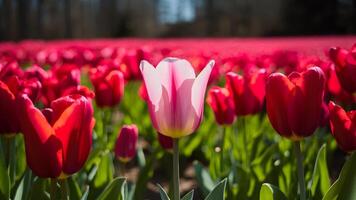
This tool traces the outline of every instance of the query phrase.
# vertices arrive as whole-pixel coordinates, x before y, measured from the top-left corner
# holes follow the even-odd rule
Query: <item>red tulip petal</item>
[[[56,136],[60,139],[63,145],[63,172],[66,174],[72,174],[80,170],[84,164],[89,154],[91,148],[92,140],[92,132],[93,120],[92,122],[93,111],[90,103],[85,97],[81,96],[69,96],[60,100],[63,101],[70,99],[69,102],[75,101],[67,107],[54,124],[53,128],[56,132]]]
[[[23,95],[18,98],[19,112],[20,117],[21,115],[21,126],[25,139],[26,157],[28,165],[31,169],[37,176],[45,178],[48,177],[55,178],[59,176],[61,172],[62,168],[62,146],[60,140],[55,136],[54,131],[50,125],[41,111],[34,107],[30,99],[25,95]]]
[[[288,138],[293,137],[291,129],[288,122],[287,109],[288,111],[289,98],[292,90],[294,86],[289,80],[286,76],[280,73],[276,73],[271,75],[270,75],[267,81],[266,86],[266,99],[267,113],[270,121],[273,127],[277,132],[283,136],[288,137]]]
[[[301,74],[293,73],[289,76],[290,80],[295,84],[295,86],[292,91],[290,101],[289,100],[288,118],[289,124],[294,134],[303,137],[309,136],[314,133],[315,129],[319,126],[321,118],[323,96],[324,92],[325,78],[324,74],[320,68],[316,67],[312,67],[306,71]]]

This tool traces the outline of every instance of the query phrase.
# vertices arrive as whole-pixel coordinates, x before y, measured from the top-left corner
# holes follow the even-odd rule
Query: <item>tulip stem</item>
[[[121,162],[120,160],[119,165],[119,170],[120,176],[125,177],[126,173],[126,163],[125,162]]]
[[[51,182],[50,187],[50,198],[51,200],[55,200],[56,199],[55,197],[57,184],[57,180],[55,179],[50,179],[50,184]]]
[[[173,138],[173,188],[174,196],[173,200],[180,200],[179,187],[179,145],[178,138]]]
[[[301,151],[300,142],[301,141],[295,141],[294,144],[294,149],[297,159],[298,174],[298,178],[300,190],[300,199],[302,200],[306,200],[306,193],[305,184],[304,175],[303,160],[303,156]]]
[[[250,163],[248,151],[248,144],[247,137],[246,122],[246,117],[242,117],[243,134],[243,141],[244,145],[245,157],[246,160],[245,161],[246,169],[249,170]]]
[[[221,159],[220,157],[221,173],[225,172],[224,171],[224,154],[225,144],[226,130],[226,126],[222,126],[222,134],[221,149]]]
[[[64,200],[68,200],[69,198],[68,193],[68,189],[67,180],[66,178],[64,179],[59,180],[60,185],[61,189],[61,194],[62,192],[61,199]]]

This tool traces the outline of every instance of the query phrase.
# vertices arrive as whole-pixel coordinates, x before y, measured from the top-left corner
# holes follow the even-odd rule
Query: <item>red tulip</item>
[[[167,150],[172,150],[173,148],[173,138],[166,136],[158,132],[158,140],[162,148],[166,149]]]
[[[26,94],[32,99],[30,100],[36,101],[39,96],[41,86],[40,82],[31,79],[29,80],[22,80],[24,81],[19,80],[17,76],[11,76],[6,79],[6,81],[0,81],[0,134],[12,134],[20,132],[19,119],[17,112],[18,108],[16,103],[16,99],[18,95],[22,94]]]
[[[92,83],[94,87],[95,95],[95,99],[98,106],[99,107],[112,107],[118,104],[119,104],[124,92],[124,79],[123,75],[120,71],[116,70],[111,70],[104,67],[99,67],[90,71],[90,78]]]
[[[227,81],[226,82],[226,86],[229,90],[233,98],[235,106],[235,112],[237,116],[241,116],[258,113],[258,112],[262,111],[265,95],[265,89],[266,69],[261,69],[254,73],[247,74],[244,76],[239,75],[233,72],[227,73],[226,77]]]
[[[341,107],[335,104],[334,102],[330,102],[329,104],[330,120],[330,125],[332,134],[336,140],[339,146],[342,150],[346,152],[350,152],[356,150],[356,110],[354,110],[347,112]]]
[[[25,146],[27,163],[31,170],[39,177],[64,178],[80,170],[86,161],[90,151],[92,142],[92,131],[95,121],[93,117],[93,109],[89,101],[84,97],[80,95],[74,95],[62,97],[51,102],[51,108],[44,109],[43,113],[35,107],[27,95],[21,95],[18,99],[20,121],[21,127],[25,140]]]
[[[210,106],[214,112],[215,118],[218,124],[222,125],[227,124],[232,124],[234,120],[235,116],[234,106],[230,93],[226,88],[222,88],[215,86],[210,89],[208,93],[207,102]]]
[[[144,101],[146,101],[144,102],[148,101],[148,96],[146,87],[144,83],[143,82],[140,86],[138,93],[140,98]]]
[[[138,129],[136,125],[132,124],[133,125],[124,125],[121,129],[120,133],[117,139],[115,147],[115,154],[118,159],[123,162],[127,162],[131,160],[136,154],[137,149],[138,133]]]
[[[334,48],[330,49],[329,54],[329,55],[331,59],[335,64],[336,71],[337,75],[342,87],[347,91],[351,93],[352,93],[356,92],[356,44],[350,49],[352,50],[348,51],[344,49],[338,48]]]
[[[318,67],[312,67],[301,73],[293,72],[288,77],[280,73],[275,73],[270,75],[267,81],[266,88],[266,97],[267,113],[270,121],[275,130],[282,136],[295,140],[299,140],[303,137],[311,136],[315,130],[319,126],[322,114],[322,106],[324,90],[325,78],[323,71]]]
[[[42,82],[42,87],[43,85],[41,100],[45,106],[50,106],[51,102],[54,100],[63,96],[63,92],[69,88],[78,86],[80,83],[80,71],[77,65],[70,64],[66,64],[64,65],[59,65],[54,67],[48,72],[48,76]]]
[[[20,131],[19,127],[17,114],[16,111],[17,106],[16,105],[16,98],[14,88],[11,87],[4,83],[5,82],[0,81],[0,134],[12,134],[17,133]]]
[[[76,94],[82,95],[83,96],[89,99],[93,99],[95,97],[95,93],[88,88],[88,87],[80,85],[76,86],[75,86],[68,88],[67,89],[63,91],[63,96],[71,95]]]

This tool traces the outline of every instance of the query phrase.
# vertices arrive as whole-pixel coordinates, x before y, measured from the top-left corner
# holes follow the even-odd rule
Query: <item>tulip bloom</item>
[[[218,124],[222,125],[227,124],[232,124],[234,120],[235,116],[235,114],[234,105],[229,92],[226,88],[222,88],[215,86],[210,89],[208,93],[207,102],[210,106],[214,112],[215,118]]]
[[[335,65],[336,73],[340,82],[342,87],[347,91],[350,93],[352,93],[356,92],[356,44],[351,48],[350,52],[345,49],[338,48],[334,48],[330,49],[329,54],[330,59],[335,63]]]
[[[177,138],[188,135],[195,131],[198,127],[202,119],[205,92],[210,75],[214,65],[214,61],[210,61],[207,65],[197,77],[195,75],[194,69],[189,62],[183,59],[173,58],[166,58],[159,63],[156,68],[146,61],[141,62],[140,67],[144,81],[147,90],[149,111],[153,125],[157,131],[165,135],[173,138]]]
[[[124,125],[121,129],[120,133],[117,139],[115,147],[115,156],[121,161],[125,163],[131,160],[136,154],[137,149],[138,133],[138,129],[136,125],[132,124],[133,125]]]
[[[330,125],[332,134],[336,140],[339,146],[343,151],[347,152],[351,152],[355,150],[356,150],[356,111],[354,110],[347,112],[341,107],[332,102],[329,103],[330,121]]]
[[[312,67],[301,73],[293,72],[288,77],[280,73],[271,74],[268,79],[266,85],[266,97],[267,113],[270,121],[274,129],[281,135],[296,141],[301,139],[302,137],[306,137],[312,135],[316,128],[319,126],[322,114],[322,103],[324,91],[325,79],[323,71],[318,67]]]
[[[233,98],[235,106],[235,112],[237,116],[243,116],[260,112],[262,110],[265,96],[265,82],[267,73],[265,69],[261,69],[256,72],[248,73],[244,76],[239,75],[233,72],[227,73],[226,78],[226,86],[229,90]]]
[[[4,134],[9,135],[20,132],[19,118],[17,113],[18,107],[16,103],[16,99],[18,95],[23,94],[27,94],[34,102],[38,97],[40,92],[41,86],[40,82],[33,80],[28,80],[20,81],[16,76],[12,76],[7,78],[6,82],[0,81],[0,134]]]
[[[17,114],[16,111],[16,99],[15,88],[11,86],[13,85],[8,85],[0,80],[0,134],[12,134],[17,133],[20,131],[19,127]]]
[[[27,95],[21,95],[18,99],[19,111],[21,128],[24,135],[27,164],[34,174],[40,177],[47,178],[64,178],[80,170],[86,161],[90,151],[92,142],[92,131],[95,121],[93,117],[93,109],[89,100],[80,95],[73,95],[62,97],[51,102],[51,108],[44,109],[42,112],[34,106],[32,102]]]
[[[99,66],[98,68],[94,69],[90,72],[90,78],[92,83],[94,87],[95,95],[95,99],[98,106],[99,107],[112,107],[118,104],[120,101],[123,95],[124,91],[124,77],[122,73],[118,70],[112,70],[108,69],[103,66]]]

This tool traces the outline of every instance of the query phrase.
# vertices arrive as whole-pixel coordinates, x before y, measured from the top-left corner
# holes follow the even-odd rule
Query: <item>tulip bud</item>
[[[118,104],[119,103],[124,92],[124,79],[123,75],[120,71],[116,70],[111,70],[104,67],[98,67],[97,69],[93,69],[90,73],[90,78],[94,87],[95,95],[95,99],[98,106],[99,107],[112,107]]]
[[[352,93],[356,92],[356,43],[351,49],[350,51],[340,48],[331,48],[329,52],[329,56],[331,60],[335,63],[335,67],[337,76],[343,88],[350,93]]]
[[[136,125],[132,124],[133,125],[124,125],[121,129],[120,133],[117,139],[115,147],[115,152],[116,158],[125,163],[130,161],[136,154],[137,149],[138,133],[138,129]]]
[[[244,76],[239,75],[233,72],[227,73],[226,77],[227,81],[226,82],[226,86],[229,90],[233,98],[235,108],[235,112],[237,116],[243,116],[251,114],[255,114],[262,111],[264,101],[265,97],[265,91],[266,69],[261,69],[256,72],[252,72],[248,73]]]
[[[347,112],[341,107],[337,105],[333,102],[329,102],[329,111],[330,125],[332,134],[336,140],[336,141],[341,149],[346,152],[351,152],[355,150],[356,150],[356,110],[354,110]]]
[[[214,112],[215,118],[218,124],[222,125],[227,124],[232,124],[234,120],[235,114],[234,109],[234,105],[229,92],[226,88],[222,88],[218,87],[215,86],[210,89],[208,93],[207,102],[210,106]]]

